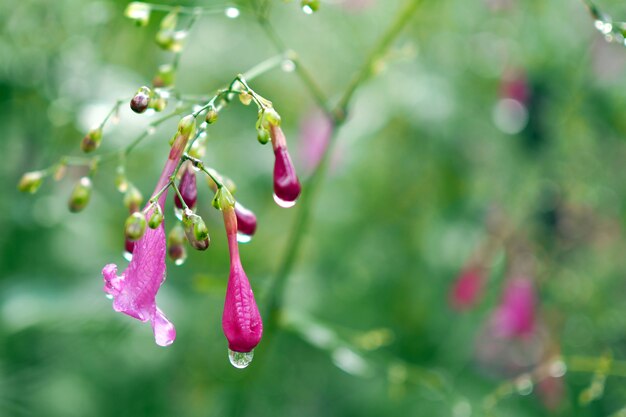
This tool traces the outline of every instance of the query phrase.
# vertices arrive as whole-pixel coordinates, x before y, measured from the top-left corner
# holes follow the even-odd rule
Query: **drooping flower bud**
[[[145,112],[149,105],[152,94],[152,92],[149,87],[143,85],[138,91],[132,99],[131,98],[130,105],[131,109],[136,113],[141,113]]]
[[[164,216],[161,208],[159,204],[155,204],[153,207],[153,211],[148,221],[148,225],[151,229],[155,229],[159,227],[163,221],[164,220]]]
[[[177,265],[182,265],[187,257],[187,252],[184,244],[186,239],[184,230],[178,223],[170,232],[168,235],[168,254],[171,260]]]
[[[280,126],[270,125],[270,133],[275,156],[274,173],[274,198],[277,204],[282,207],[290,207],[294,205],[301,192],[301,186],[296,173],[294,166],[287,149],[286,139]]]
[[[228,341],[230,362],[236,367],[242,368],[247,366],[252,359],[252,350],[257,346],[261,339],[263,330],[263,324],[250,284],[240,261],[237,239],[237,218],[233,207],[228,207],[222,210],[223,214],[228,241],[230,256],[230,271],[226,293],[222,322],[223,331]]]
[[[129,210],[129,211],[133,212],[137,211],[143,202],[143,197],[140,191],[133,185],[129,184],[125,193],[124,198],[124,204]]]
[[[210,107],[207,112],[205,117],[205,121],[209,124],[212,124],[216,122],[218,118],[218,114],[217,110],[213,107]]]
[[[210,241],[209,232],[202,218],[188,209],[184,209],[182,219],[185,235],[190,244],[197,250],[205,250],[209,247]]]
[[[87,153],[93,151],[99,147],[101,143],[102,135],[102,128],[98,127],[90,130],[84,137],[81,142],[81,150]]]
[[[268,143],[269,142],[270,136],[269,131],[264,128],[261,128],[257,129],[257,139],[260,144],[264,145]]]
[[[78,212],[84,209],[88,203],[90,199],[92,191],[92,180],[86,176],[81,178],[76,184],[73,189],[68,202],[68,207],[71,212]]]
[[[194,208],[197,200],[197,190],[196,175],[191,163],[186,162],[183,171],[181,179],[178,186],[181,195],[186,205],[190,208]],[[183,203],[177,193],[174,200],[176,208],[183,209],[184,207]]]
[[[257,224],[257,220],[255,214],[250,210],[241,205],[240,203],[236,202],[234,208],[237,220],[238,236],[238,241],[241,243],[245,243],[250,241],[256,230]]]
[[[196,118],[191,114],[182,118],[179,122],[178,126],[178,130],[179,134],[189,137],[192,136],[196,129]]]
[[[124,228],[125,232],[125,236],[132,241],[136,241],[140,239],[144,234],[146,230],[147,222],[145,216],[142,212],[138,211],[133,213],[126,219]]]
[[[499,305],[495,310],[491,318],[491,326],[495,335],[502,338],[525,337],[531,334],[535,327],[535,293],[532,280],[524,276],[519,276],[508,280],[503,291],[502,298]]]
[[[18,184],[18,190],[22,192],[28,192],[32,194],[36,192],[40,187],[43,181],[44,176],[44,172],[40,171],[34,171],[23,174]]]
[[[481,297],[483,288],[485,271],[479,266],[470,266],[462,271],[454,283],[449,295],[449,301],[451,305],[455,310],[460,311],[468,310],[475,306]]]
[[[145,26],[148,24],[151,11],[150,5],[142,2],[130,2],[124,12],[124,16],[133,20],[137,26]]]
[[[174,67],[170,64],[164,64],[159,66],[158,71],[153,80],[153,86],[158,88],[169,87],[175,84],[175,75],[176,75]]]

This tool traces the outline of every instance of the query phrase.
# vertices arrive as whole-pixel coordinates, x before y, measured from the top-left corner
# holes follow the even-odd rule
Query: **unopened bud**
[[[242,104],[246,105],[246,106],[250,104],[252,100],[252,95],[247,92],[243,92],[239,94],[239,99]]]
[[[234,198],[228,189],[224,186],[217,189],[217,191],[213,199],[212,204],[216,209],[221,210],[225,210],[234,207],[235,203],[235,199]]]
[[[131,109],[136,113],[141,113],[145,112],[148,107],[152,93],[148,87],[142,86],[138,91],[135,96],[131,99],[130,104]]]
[[[125,236],[131,241],[136,241],[140,239],[144,234],[146,230],[147,222],[145,216],[142,212],[138,211],[133,213],[126,219],[124,228],[125,232]]]
[[[255,233],[257,225],[257,220],[255,214],[250,210],[246,208],[237,202],[236,202],[234,207],[237,220],[237,226],[238,232],[246,236],[251,236]]]
[[[189,137],[195,132],[196,126],[196,121],[194,116],[190,114],[184,117],[179,121],[178,128],[178,132],[182,135]]]
[[[157,73],[153,79],[153,83],[154,87],[169,87],[175,84],[175,70],[173,66],[169,64],[160,65]]]
[[[264,128],[260,128],[258,129],[257,130],[257,140],[263,145],[267,144],[269,142],[270,136],[269,131]]]
[[[188,209],[183,212],[183,216],[182,220],[186,237],[189,242],[195,249],[202,250],[206,250],[210,243],[209,232],[202,218]]]
[[[280,126],[281,118],[277,111],[273,107],[269,107],[262,110],[259,114],[260,126],[269,131],[270,126]]]
[[[19,191],[24,192],[28,192],[32,194],[36,192],[39,188],[43,182],[44,174],[42,171],[34,171],[23,174],[18,184]]]
[[[157,203],[155,204],[154,204],[152,213],[148,221],[148,226],[152,229],[156,229],[162,224],[164,217],[162,210],[159,204]]]
[[[90,199],[92,191],[92,183],[90,178],[85,176],[81,178],[76,184],[73,189],[68,202],[68,207],[71,212],[78,212],[84,209],[88,203]]]
[[[167,104],[167,101],[163,96],[156,94],[150,99],[149,103],[149,107],[153,109],[157,112],[161,112],[162,111],[166,108]]]
[[[135,211],[139,209],[143,202],[143,197],[141,193],[134,185],[130,184],[124,196],[124,205],[131,211]]]
[[[81,142],[81,150],[87,153],[93,151],[99,147],[101,142],[102,136],[102,129],[99,127],[89,131],[83,138]]]
[[[145,26],[148,24],[150,15],[151,9],[150,5],[145,3],[139,2],[130,2],[124,12],[124,16],[133,20],[137,26]]]
[[[184,244],[186,239],[184,230],[180,225],[176,225],[170,232],[168,235],[168,255],[173,262],[177,265],[181,265],[185,260],[187,256],[186,249]]]
[[[212,107],[211,106],[208,110],[208,112],[206,114],[205,119],[208,124],[212,124],[216,122],[218,118],[218,113],[216,109]]]
[[[197,187],[195,171],[193,169],[192,165],[187,162],[184,169],[178,188],[183,201],[182,202],[177,192],[174,199],[175,206],[180,209],[184,208],[183,200],[187,206],[191,208],[195,207],[197,199]]]

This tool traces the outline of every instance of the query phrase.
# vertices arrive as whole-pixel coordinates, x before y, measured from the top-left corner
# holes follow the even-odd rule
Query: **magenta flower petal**
[[[236,352],[250,352],[257,346],[261,339],[263,330],[263,324],[250,284],[240,261],[237,239],[237,222],[235,213],[233,208],[228,208],[223,211],[229,246],[231,264],[222,319],[222,325],[224,333],[228,341],[229,349]]]
[[[172,343],[177,335],[173,325],[156,305],[156,295],[166,276],[166,240],[163,222],[159,227],[155,229],[148,228],[143,236],[138,240],[134,242],[133,256],[127,268],[121,275],[117,275],[117,265],[109,264],[103,268],[102,273],[104,280],[104,291],[113,298],[113,309],[137,319],[143,322],[150,321],[153,328],[156,344],[166,346]],[[187,139],[183,138],[175,143],[153,194],[162,189],[167,183],[177,164]],[[158,204],[163,208],[167,195],[167,190],[158,198]],[[148,211],[147,217],[151,217],[152,211]]]
[[[274,193],[279,203],[284,206],[289,206],[299,197],[301,190],[301,186],[292,161],[288,152],[285,136],[280,127],[272,125],[269,129],[275,156],[274,173],[273,171],[274,181]]]
[[[491,326],[496,336],[507,338],[516,337],[523,337],[531,334],[535,327],[535,293],[532,281],[526,277],[518,277],[510,279],[505,286],[500,304],[493,313],[491,320]]]
[[[251,236],[255,233],[257,225],[257,219],[254,213],[237,202],[236,202],[234,208],[237,220],[238,231],[242,234],[247,236]]]
[[[449,297],[450,304],[454,309],[459,311],[471,309],[479,300],[481,296],[484,282],[484,272],[480,267],[474,266],[463,270],[453,285],[450,292]]]

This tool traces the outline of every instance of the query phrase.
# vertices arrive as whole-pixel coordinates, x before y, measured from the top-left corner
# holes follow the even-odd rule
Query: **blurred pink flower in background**
[[[463,269],[450,289],[449,300],[451,307],[458,311],[468,310],[472,308],[479,302],[482,297],[485,276],[485,272],[483,268],[474,265]]]
[[[322,110],[316,109],[305,113],[306,117],[301,123],[299,148],[300,166],[305,176],[310,175],[318,166],[329,144],[332,133],[332,123],[328,116]]]
[[[534,288],[532,280],[524,276],[519,276],[510,279],[506,282],[501,301],[494,311],[491,317],[490,326],[495,336],[503,338],[526,337],[532,333],[535,327],[535,308],[536,300]]]
[[[500,83],[500,97],[505,98],[512,99],[524,105],[527,105],[530,98],[530,90],[527,77],[524,71],[520,69],[506,70]]]

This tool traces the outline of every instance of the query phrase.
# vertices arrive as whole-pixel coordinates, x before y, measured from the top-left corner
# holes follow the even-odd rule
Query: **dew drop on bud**
[[[252,236],[239,232],[237,232],[237,241],[240,243],[248,243],[252,240]]]
[[[254,351],[246,352],[238,352],[228,349],[228,355],[230,363],[236,368],[243,369],[249,366],[253,359]]]
[[[273,194],[274,201],[281,207],[284,208],[289,208],[293,207],[296,203],[296,201],[287,201],[282,199],[275,194]]]

